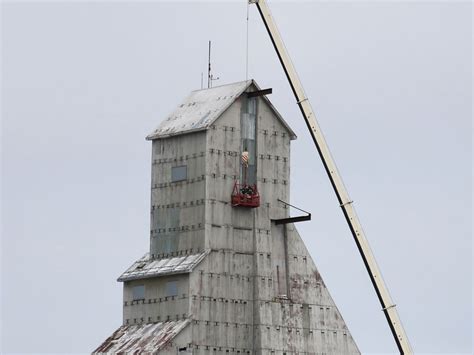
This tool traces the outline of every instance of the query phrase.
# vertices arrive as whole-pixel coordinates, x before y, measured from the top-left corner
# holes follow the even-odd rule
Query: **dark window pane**
[[[166,283],[166,296],[174,296],[178,295],[178,281],[170,281]]]
[[[173,182],[182,181],[187,179],[187,166],[180,166],[176,167],[172,167],[171,177],[171,181]]]
[[[139,286],[134,286],[132,290],[133,296],[133,300],[140,300],[145,298],[145,286],[143,285],[137,285]]]

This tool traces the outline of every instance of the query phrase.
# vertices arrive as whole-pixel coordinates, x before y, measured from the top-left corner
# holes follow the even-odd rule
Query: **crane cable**
[[[251,3],[247,2],[247,7],[246,26],[246,78],[245,76],[246,82],[248,79],[248,72],[249,54],[249,12],[250,4]]]

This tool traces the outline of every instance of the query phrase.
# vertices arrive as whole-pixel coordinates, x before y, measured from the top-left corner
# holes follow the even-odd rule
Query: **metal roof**
[[[93,354],[101,353],[126,354],[146,353],[151,354],[155,354],[164,347],[181,331],[191,322],[188,318],[181,320],[133,325],[124,325],[119,328],[94,351]]]
[[[117,279],[121,282],[171,274],[188,273],[192,271],[205,257],[209,252],[209,250],[198,254],[187,255],[168,258],[158,259],[150,258],[149,252],[138,260]]]
[[[187,133],[204,130],[214,123],[229,106],[244,92],[253,84],[257,90],[261,90],[254,80],[249,80],[220,86],[193,91],[155,130],[146,137],[147,141]],[[296,135],[273,106],[266,96],[262,97],[269,105],[275,113],[278,118],[287,129],[289,131],[291,139],[295,139]]]

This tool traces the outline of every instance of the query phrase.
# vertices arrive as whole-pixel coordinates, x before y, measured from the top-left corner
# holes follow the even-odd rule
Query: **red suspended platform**
[[[260,207],[260,196],[256,185],[240,184],[236,181],[234,184],[231,200],[232,206],[236,207],[236,206],[252,208]]]

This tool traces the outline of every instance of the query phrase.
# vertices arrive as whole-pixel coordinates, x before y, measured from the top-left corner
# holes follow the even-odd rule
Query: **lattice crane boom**
[[[249,3],[254,3],[257,7],[278,56],[306,123],[337,197],[339,203],[353,236],[369,275],[399,350],[401,354],[413,354],[412,349],[395,307],[374,256],[348,193],[329,150],[327,143],[319,126],[309,100],[306,95],[287,50],[279,33],[275,22],[271,14],[266,0],[249,0]]]

